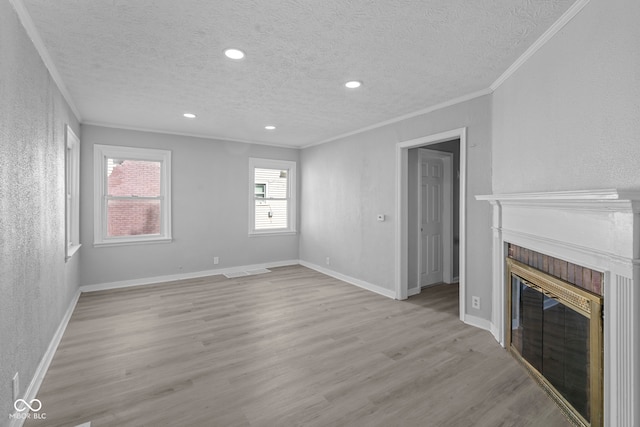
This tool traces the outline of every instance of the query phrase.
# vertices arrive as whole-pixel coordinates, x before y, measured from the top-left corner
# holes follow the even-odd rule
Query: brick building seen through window
[[[107,233],[109,237],[142,235],[152,235],[160,233],[160,199],[155,199],[161,196],[161,163],[156,161],[126,160],[108,158],[107,163],[108,170],[107,184],[108,194],[107,207]]]

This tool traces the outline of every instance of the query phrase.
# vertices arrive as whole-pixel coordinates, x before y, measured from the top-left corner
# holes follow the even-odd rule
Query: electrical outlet
[[[218,258],[217,256],[213,258],[213,261],[214,265],[218,265],[219,263],[219,256]]]
[[[330,265],[330,257],[326,257],[326,261],[325,259],[326,265]]]
[[[13,384],[12,388],[13,392],[13,400],[16,401],[19,397],[19,373],[16,373],[13,378]]]
[[[476,296],[472,296],[472,308],[480,310],[480,297]]]

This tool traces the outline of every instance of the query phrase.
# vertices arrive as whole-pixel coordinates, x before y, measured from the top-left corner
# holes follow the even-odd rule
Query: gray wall
[[[298,235],[248,237],[248,158],[255,157],[299,161],[299,150],[138,131],[83,125],[82,130],[83,151],[81,157],[81,238],[82,246],[81,284],[86,285],[195,272],[253,264],[298,259]],[[173,243],[167,243],[103,247],[93,247],[93,144],[103,144],[172,150],[172,225]],[[220,264],[213,265],[213,256],[220,256]]]
[[[494,92],[493,128],[494,132],[493,165],[493,185],[495,193],[640,187],[640,24],[640,2],[625,0],[591,1],[583,10]]]
[[[9,2],[0,0],[0,9],[0,147],[0,426],[8,425],[9,414],[13,412],[12,377],[19,371],[22,395],[31,381],[37,367],[78,288],[78,254],[65,264],[65,166],[65,125],[69,124],[79,136],[79,126],[36,51]]]
[[[475,194],[491,194],[491,96],[484,96],[466,102],[336,141],[304,149],[301,154],[302,169],[300,259],[373,284],[390,290],[394,289],[395,200],[396,194],[395,143],[467,126],[467,281],[468,313],[489,320],[491,311],[491,212],[488,203],[474,201]],[[482,297],[482,310],[471,310],[470,298],[473,294]],[[378,213],[387,214],[387,221],[380,223],[375,220]],[[325,257],[331,257],[331,265],[325,266]]]

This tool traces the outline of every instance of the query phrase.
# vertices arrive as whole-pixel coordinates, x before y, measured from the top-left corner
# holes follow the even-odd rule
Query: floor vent
[[[243,271],[225,273],[224,276],[231,279],[232,278],[236,278],[266,273],[272,272],[270,270],[263,268],[260,269],[258,269]]]

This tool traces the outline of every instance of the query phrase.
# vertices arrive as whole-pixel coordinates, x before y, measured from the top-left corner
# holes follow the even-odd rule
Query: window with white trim
[[[65,203],[65,215],[66,219],[65,228],[66,241],[65,250],[66,259],[71,258],[77,251],[80,247],[79,234],[79,174],[80,152],[80,143],[79,139],[67,124],[65,135]]]
[[[249,163],[250,200],[249,205],[249,235],[296,233],[296,162],[290,161],[250,158]]]
[[[94,245],[103,245],[164,242],[171,241],[171,151],[165,150],[101,145],[94,145]]]

